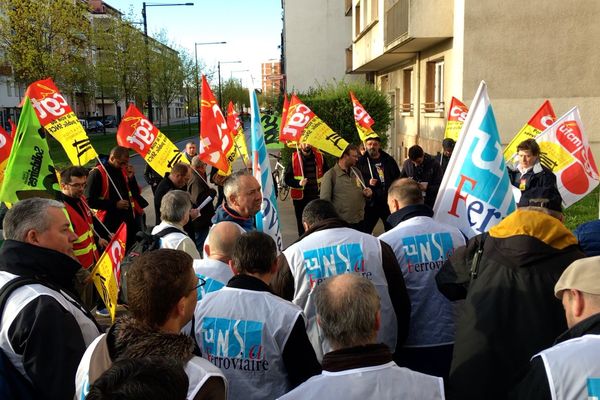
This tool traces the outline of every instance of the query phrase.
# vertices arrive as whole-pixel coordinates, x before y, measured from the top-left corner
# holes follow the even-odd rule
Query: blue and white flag
[[[509,177],[505,165],[502,148],[493,112],[487,92],[487,86],[483,80],[478,89],[463,126],[447,169],[441,184],[434,208],[434,219],[457,227],[469,238],[487,231],[502,219],[515,210],[515,202]]]
[[[281,252],[283,247],[280,229],[280,223],[275,190],[271,173],[270,163],[261,122],[259,107],[256,94],[253,89],[250,97],[252,121],[251,128],[252,160],[252,165],[253,175],[261,185],[263,200],[261,209],[256,215],[256,224],[257,230],[269,234],[275,241],[279,252]]]

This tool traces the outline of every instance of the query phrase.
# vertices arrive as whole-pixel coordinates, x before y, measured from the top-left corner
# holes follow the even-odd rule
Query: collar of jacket
[[[583,336],[587,334],[591,334],[600,335],[600,313],[591,316],[578,323],[562,334],[557,338],[555,343],[559,343],[570,339],[577,338]]]
[[[250,230],[254,229],[254,217],[247,218],[243,217],[234,210],[228,207],[225,200],[217,209],[213,217],[212,222],[216,224],[217,223],[223,221],[231,221],[236,223],[246,230]]]
[[[232,277],[228,282],[227,287],[250,290],[255,291],[263,291],[272,293],[270,287],[264,282],[258,278],[250,275],[244,274],[239,274]]]
[[[332,351],[324,355],[322,363],[323,370],[333,372],[337,372],[352,369],[368,367],[385,364],[392,361],[392,356],[387,346],[383,344],[370,344],[365,346],[359,346]]]
[[[432,209],[428,205],[422,204],[417,204],[415,205],[409,205],[404,207],[393,213],[388,217],[387,222],[391,224],[392,228],[396,226],[400,223],[415,217],[421,216],[432,217],[434,213]]]
[[[489,230],[490,236],[496,238],[505,238],[522,235],[533,237],[556,249],[561,250],[572,245],[577,245],[577,238],[567,229],[561,221],[545,213],[531,210],[517,209],[498,224]]]
[[[54,250],[14,240],[6,240],[3,244],[0,250],[0,270],[5,271],[21,276],[35,277],[43,281],[47,281],[67,290],[74,293],[74,278],[76,273],[81,267],[78,261],[64,254]]]
[[[110,356],[113,361],[117,361],[121,359],[138,358],[148,356],[170,357],[183,362],[189,361],[193,355],[194,344],[193,339],[189,336],[181,333],[177,334],[161,332],[150,328],[140,323],[131,317],[125,316],[118,319],[108,332],[107,342]]]
[[[543,171],[543,169],[542,165],[538,159],[531,169],[530,169],[524,173],[531,172],[535,174],[539,173]],[[512,170],[520,173],[520,168],[519,170],[520,161],[515,161],[512,166],[508,168]]]
[[[312,226],[299,237],[294,243],[298,242],[311,234],[315,232],[324,230],[329,229],[345,227],[348,228],[348,223],[343,220],[339,218],[328,218],[330,219],[325,219],[316,223]]]

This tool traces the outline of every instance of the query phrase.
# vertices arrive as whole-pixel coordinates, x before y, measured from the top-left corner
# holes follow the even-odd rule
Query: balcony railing
[[[409,0],[400,0],[385,11],[385,21],[384,42],[386,46],[395,41],[395,40],[408,33],[409,17]]]

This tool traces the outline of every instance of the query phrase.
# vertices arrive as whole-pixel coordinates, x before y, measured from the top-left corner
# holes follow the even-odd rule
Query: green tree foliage
[[[240,81],[234,78],[232,78],[222,83],[223,108],[224,108],[223,112],[226,113],[229,102],[232,101],[234,105],[235,110],[239,113],[243,108],[249,107],[249,94],[248,89],[243,87]]]
[[[359,144],[360,140],[355,124],[352,101],[349,94],[351,90],[375,122],[372,127],[374,131],[378,133],[382,140],[382,148],[387,142],[388,138],[387,131],[391,122],[391,114],[392,110],[388,97],[371,85],[363,83],[351,83],[334,81],[312,89],[304,93],[296,93],[300,100],[305,104],[333,130],[339,134],[350,143]],[[290,162],[292,149],[284,149],[282,153],[288,164]],[[329,166],[336,162],[334,158],[327,155]]]
[[[123,98],[127,103],[134,102],[140,107],[146,96],[145,75],[145,46],[143,34],[125,19],[111,18],[99,18],[94,20],[94,37],[93,41],[96,53],[96,60],[98,87],[106,97],[113,99],[116,103]]]
[[[27,84],[40,79],[51,77],[59,87],[75,88],[80,85],[83,76],[89,77],[90,54],[87,50],[90,24],[87,18],[87,2],[67,0],[41,1],[31,0],[1,0],[0,5],[0,49],[6,59],[12,66],[15,79],[19,82]]]

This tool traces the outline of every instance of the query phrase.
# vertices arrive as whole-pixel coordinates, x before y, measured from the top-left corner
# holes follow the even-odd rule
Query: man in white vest
[[[128,273],[128,301],[130,315],[118,318],[106,333],[96,339],[88,348],[82,358],[77,371],[76,380],[76,399],[84,399],[93,383],[117,361],[149,357],[166,357],[173,358],[183,366],[189,380],[187,399],[196,400],[209,398],[225,400],[227,391],[227,382],[220,370],[204,359],[193,355],[194,342],[192,338],[180,332],[193,316],[197,300],[197,287],[204,283],[196,276],[192,267],[193,259],[183,251],[171,249],[160,249],[144,253],[135,259]]]
[[[438,291],[435,279],[438,270],[458,246],[465,246],[465,239],[461,232],[455,227],[435,221],[432,217],[433,211],[424,201],[421,188],[417,182],[407,177],[393,183],[388,192],[388,204],[391,214],[388,221],[393,228],[378,238],[391,246],[395,253],[401,268],[411,302],[412,310],[408,337],[400,353],[399,364],[416,371],[447,378],[451,364],[455,329],[454,322],[456,305],[452,303]]]
[[[241,233],[238,225],[233,222],[227,221],[223,221],[218,223],[212,227],[209,238],[204,246],[204,251],[207,256],[205,259],[194,260],[194,269],[198,277],[206,281],[206,284],[202,286],[198,289],[198,300],[200,301],[206,294],[223,288],[234,275],[229,264],[232,258],[233,250],[235,244]]]
[[[554,288],[555,296],[562,301],[569,330],[558,337],[554,346],[535,355],[531,360],[529,372],[520,384],[515,388],[511,398],[520,399],[594,399],[600,397],[600,329],[600,256],[576,260],[564,271]]]
[[[332,351],[324,355],[323,362],[323,373],[314,377],[281,398],[286,400],[299,399],[340,399],[349,400],[376,399],[380,400],[393,399],[444,399],[443,379],[431,376],[400,367],[394,362],[388,347],[377,343],[377,332],[382,324],[379,295],[371,281],[355,273],[349,273],[330,278],[317,287],[313,293],[317,311],[317,321],[324,335],[332,345]]]
[[[284,298],[291,300],[303,309],[308,320],[307,331],[318,358],[322,359],[324,354],[331,350],[331,345],[323,335],[316,322],[316,311],[313,296],[314,289],[329,277],[352,272],[360,273],[375,285],[381,299],[382,328],[379,332],[378,340],[388,346],[393,353],[403,344],[407,334],[410,314],[410,304],[398,262],[391,248],[371,235],[363,233],[349,227],[347,223],[340,219],[332,203],[321,198],[310,202],[303,211],[303,223],[307,230],[296,243],[287,248],[279,258],[280,269],[271,284],[275,292]]]
[[[0,290],[9,297],[2,311],[0,326],[0,349],[12,365],[31,385],[30,397],[37,399],[72,399],[75,392],[74,378],[78,363],[86,348],[101,333],[94,318],[84,306],[76,293],[74,285],[75,275],[81,267],[74,254],[73,245],[78,236],[71,230],[64,204],[55,200],[32,198],[17,202],[7,213],[3,223],[5,241],[0,251]],[[8,293],[9,287],[20,278],[29,278],[32,280]]]
[[[268,285],[272,275],[276,270],[276,246],[271,236],[255,231],[242,234],[236,242],[230,264],[237,274],[228,282],[226,287],[203,297],[195,312],[195,337],[203,356],[222,370],[230,383],[229,389],[230,399],[272,399],[282,395],[321,371],[320,366],[306,334],[304,317],[299,307],[273,294]]]

